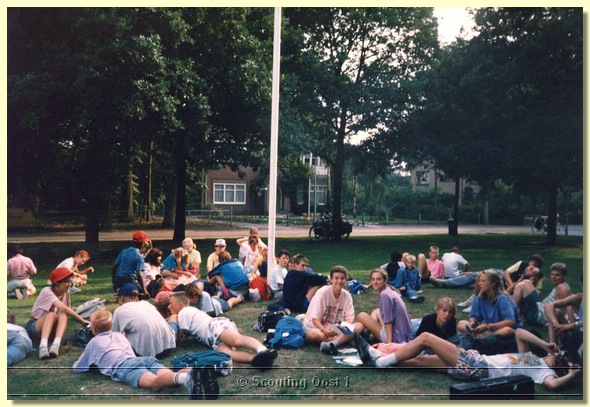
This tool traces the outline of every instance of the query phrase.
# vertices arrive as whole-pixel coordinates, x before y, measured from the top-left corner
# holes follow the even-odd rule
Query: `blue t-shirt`
[[[144,259],[141,255],[138,249],[134,247],[130,247],[121,251],[116,259],[114,264],[119,267],[118,271],[116,275],[119,278],[128,278],[133,279],[137,278],[137,272],[144,270]]]
[[[478,321],[483,321],[488,324],[495,323],[506,320],[510,320],[514,321],[514,329],[523,327],[518,308],[513,300],[507,294],[500,294],[494,303],[479,296],[475,298],[469,317],[473,317]]]
[[[161,269],[163,270],[167,269],[168,270],[173,270],[177,269],[177,264],[173,253],[170,253],[167,258],[163,261],[161,265]],[[182,270],[186,270],[186,265],[183,258],[181,262],[181,266]]]
[[[220,274],[226,287],[230,289],[238,288],[244,285],[249,285],[249,280],[248,275],[244,272],[244,267],[240,261],[236,259],[231,259],[223,262],[213,269],[208,275],[211,277]]]

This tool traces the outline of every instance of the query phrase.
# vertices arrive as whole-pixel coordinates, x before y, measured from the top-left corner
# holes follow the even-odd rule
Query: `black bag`
[[[512,375],[504,377],[487,379],[474,382],[470,382],[454,384],[450,386],[450,400],[527,400],[534,399],[534,382],[530,377],[523,375]]]
[[[212,350],[203,351],[174,357],[172,361],[174,371],[189,367],[208,367],[206,366],[214,367],[217,376],[227,376],[232,373],[233,365],[231,357],[227,354],[223,352]]]
[[[80,348],[85,348],[90,340],[94,337],[90,327],[83,328],[78,328],[72,333],[68,339],[68,344],[76,346]]]
[[[267,310],[260,314],[258,319],[258,323],[253,327],[254,330],[260,332],[266,332],[270,329],[274,329],[276,326],[279,320],[288,315],[288,313],[282,310],[276,311],[271,311]]]
[[[161,291],[164,285],[164,280],[161,275],[156,275],[156,279],[151,281],[146,288],[146,292],[150,295],[151,298],[155,298],[157,294]]]

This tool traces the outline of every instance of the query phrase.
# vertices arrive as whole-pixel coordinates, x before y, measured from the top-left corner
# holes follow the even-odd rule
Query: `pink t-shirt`
[[[437,259],[435,260],[427,259],[426,262],[429,272],[430,270],[430,275],[435,278],[442,279],[444,278],[444,270],[445,272],[444,264],[441,260]]]
[[[22,279],[29,278],[33,273],[33,275],[37,273],[37,270],[33,263],[31,259],[23,255],[17,254],[17,255],[9,259],[7,263],[7,272],[9,280],[16,279]]]
[[[64,293],[61,297],[57,297],[51,288],[51,286],[46,286],[48,287],[43,288],[33,306],[32,313],[32,319],[39,319],[51,312],[55,311],[56,314],[60,314],[61,310],[55,308],[54,304],[56,300],[60,301],[65,305],[69,307],[71,306],[71,302],[69,290]]]
[[[305,327],[316,327],[313,323],[313,319],[318,319],[324,327],[334,324],[338,324],[343,321],[352,323],[354,320],[355,313],[351,294],[347,290],[342,290],[338,299],[334,296],[331,285],[327,285],[320,288],[313,297],[309,305],[304,322]]]

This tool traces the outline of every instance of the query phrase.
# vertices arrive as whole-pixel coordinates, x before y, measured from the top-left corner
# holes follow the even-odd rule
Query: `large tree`
[[[404,83],[412,78],[416,72],[426,68],[437,45],[435,21],[430,8],[290,8],[285,10],[288,33],[285,37],[285,54],[289,56],[284,65],[284,71],[296,75],[298,79],[297,98],[301,110],[310,113],[313,117],[315,148],[332,167],[332,209],[334,222],[340,222],[342,214],[341,207],[344,162],[346,158],[345,142],[352,136],[371,131],[373,135],[385,131],[393,131],[384,124],[393,116],[402,116],[410,107],[410,95],[406,93]]]

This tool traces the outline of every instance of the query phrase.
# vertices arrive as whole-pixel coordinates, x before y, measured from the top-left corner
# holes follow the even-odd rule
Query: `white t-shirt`
[[[331,285],[327,285],[320,288],[313,297],[309,305],[304,322],[305,327],[316,327],[313,323],[313,319],[318,319],[324,327],[338,324],[343,321],[353,323],[355,314],[352,297],[350,293],[343,289],[338,298],[334,296]]]
[[[288,272],[286,268],[278,265],[272,269],[268,276],[267,281],[268,284],[274,292],[281,290],[278,284],[284,284],[284,279],[287,273]]]
[[[152,304],[146,301],[131,301],[120,306],[113,312],[113,331],[125,333],[128,339],[136,353],[141,356],[151,356],[153,357],[167,349],[172,349],[176,347],[175,333],[166,321]]]
[[[460,272],[459,267],[463,265],[467,264],[467,260],[463,258],[460,254],[454,252],[444,253],[441,259],[444,265],[445,270],[444,274],[445,278],[451,278],[459,276]]]
[[[183,329],[189,332],[198,339],[201,343],[207,343],[208,339],[208,333],[209,323],[212,319],[212,317],[195,307],[186,306],[178,313],[178,319],[179,329]]]
[[[527,353],[515,353],[491,355],[481,355],[488,364],[489,378],[496,378],[519,374],[525,375],[533,379],[536,384],[542,384],[547,376],[557,376],[554,370],[550,369],[542,359],[528,351]]]

